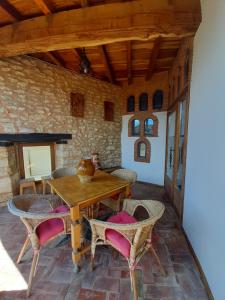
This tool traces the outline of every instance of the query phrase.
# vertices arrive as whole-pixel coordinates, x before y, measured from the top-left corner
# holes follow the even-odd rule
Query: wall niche
[[[137,162],[141,162],[150,163],[151,146],[149,140],[145,138],[140,138],[135,142],[134,147],[134,160]]]
[[[107,121],[112,121],[110,122],[114,121],[114,103],[109,101],[104,101],[104,120]]]
[[[70,96],[70,102],[71,112],[71,116],[76,117],[84,118],[84,117],[85,99],[83,94],[79,93],[71,93]]]
[[[148,111],[148,94],[146,93],[141,93],[139,97],[139,111]]]
[[[132,95],[128,97],[127,100],[127,112],[134,112],[135,110],[135,97]]]

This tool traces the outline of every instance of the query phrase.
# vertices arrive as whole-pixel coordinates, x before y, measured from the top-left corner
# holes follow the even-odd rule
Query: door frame
[[[173,205],[181,223],[182,223],[183,217],[184,198],[185,186],[186,161],[187,153],[188,124],[189,108],[189,103],[190,99],[189,94],[189,89],[187,85],[180,97],[176,99],[176,101],[169,107],[167,117],[167,123],[166,144],[166,148],[165,169],[164,184],[167,196]],[[176,111],[175,128],[175,135],[174,150],[175,148],[174,157],[174,161],[173,176],[172,181],[167,175],[167,171],[168,150],[168,137],[169,137],[168,133],[169,127],[168,128],[169,120],[169,114]],[[179,156],[179,152],[180,130],[180,104],[182,101],[186,101],[184,121],[184,140],[182,157],[183,163],[182,177],[181,182],[182,182],[181,191],[177,187],[177,179]],[[178,209],[178,203],[181,204]]]

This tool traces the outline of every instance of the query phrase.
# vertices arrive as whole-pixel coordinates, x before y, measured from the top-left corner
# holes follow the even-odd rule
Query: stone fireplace
[[[21,167],[20,169],[21,159],[19,153],[19,148],[22,143],[28,145],[38,145],[41,143],[48,143],[54,144],[54,167],[58,168],[64,166],[64,159],[66,152],[66,148],[68,141],[72,139],[72,134],[55,134],[33,133],[28,134],[0,134],[0,205],[5,205],[6,201],[14,194],[18,193],[19,184],[19,180],[24,177],[21,173]]]

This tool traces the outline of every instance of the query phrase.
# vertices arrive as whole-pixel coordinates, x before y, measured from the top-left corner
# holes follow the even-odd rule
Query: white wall
[[[191,90],[191,98],[189,118],[189,129],[187,155],[186,188],[184,206],[184,228],[204,271],[213,294],[216,300],[221,300],[225,299],[225,0],[202,0],[202,5],[203,21],[197,33],[194,43],[194,51]]]
[[[157,116],[159,122],[158,133],[158,137],[152,137],[147,139],[150,141],[151,147],[151,156],[150,163],[136,162],[134,160],[134,144],[138,137],[128,137],[128,125],[129,119],[134,115],[127,115],[123,116],[122,121],[121,145],[122,153],[122,167],[132,169],[136,171],[138,175],[138,180],[152,183],[160,185],[164,185],[164,179],[165,157],[166,135],[166,120],[167,112],[160,112],[153,114]]]

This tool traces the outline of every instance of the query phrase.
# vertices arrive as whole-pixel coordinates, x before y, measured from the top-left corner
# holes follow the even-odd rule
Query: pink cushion
[[[39,239],[41,245],[44,245],[47,241],[55,236],[64,230],[64,225],[63,221],[59,218],[52,218],[54,219],[50,219],[43,222],[39,225],[38,226],[36,230],[36,233]],[[66,212],[69,210],[66,206],[62,205],[61,205],[51,211],[51,213],[57,213]]]
[[[115,248],[123,255],[126,257],[129,257],[130,253],[130,244],[128,240],[121,234],[115,230],[111,229],[106,229],[105,233],[106,237],[106,239],[110,241]],[[109,222],[120,224],[129,224],[136,223],[137,221],[134,217],[130,215],[126,212],[119,212],[119,213],[111,217],[106,221]]]

